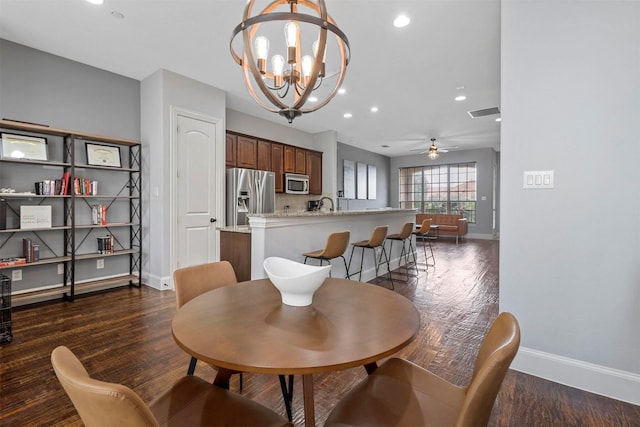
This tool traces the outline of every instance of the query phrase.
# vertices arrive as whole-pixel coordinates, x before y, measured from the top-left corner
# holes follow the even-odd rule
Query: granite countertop
[[[300,211],[280,212],[265,214],[249,214],[248,217],[267,218],[305,217],[324,216],[342,216],[380,214],[399,212],[417,213],[417,210],[413,209],[385,208],[381,208],[379,209],[355,210],[343,211],[345,210],[329,212],[331,211]]]
[[[251,230],[250,226],[246,225],[243,225],[239,226],[233,226],[217,227],[217,230],[221,231],[230,232],[242,233],[246,233],[250,234]]]

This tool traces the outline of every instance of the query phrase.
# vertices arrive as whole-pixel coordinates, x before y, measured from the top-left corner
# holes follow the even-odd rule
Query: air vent
[[[497,114],[500,114],[500,111],[498,107],[494,107],[490,108],[477,110],[467,112],[472,118],[476,118],[486,116]]]

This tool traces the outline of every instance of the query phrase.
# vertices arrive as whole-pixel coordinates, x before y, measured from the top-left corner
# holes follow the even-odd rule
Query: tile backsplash
[[[307,201],[312,200],[319,200],[321,197],[326,195],[330,197],[328,194],[318,195],[296,195],[281,193],[277,193],[275,199],[276,204],[275,209],[276,212],[285,212],[285,206],[289,205],[289,211],[292,212],[306,211],[307,205]],[[323,210],[328,210],[330,206],[327,203],[326,206]]]

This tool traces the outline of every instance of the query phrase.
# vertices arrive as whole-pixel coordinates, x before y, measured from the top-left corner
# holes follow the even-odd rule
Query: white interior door
[[[214,261],[217,257],[217,250],[215,238],[215,208],[216,194],[215,176],[216,164],[215,160],[216,148],[216,124],[184,115],[178,115],[177,122],[177,183],[176,187],[177,195],[177,225],[176,230],[177,252],[176,260],[178,268],[193,265]]]

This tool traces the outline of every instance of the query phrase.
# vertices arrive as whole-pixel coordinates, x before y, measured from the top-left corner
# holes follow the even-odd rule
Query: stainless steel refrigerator
[[[226,170],[226,226],[245,225],[249,224],[247,215],[252,214],[256,214],[271,213],[275,212],[275,173],[266,171],[255,170],[236,168]]]

